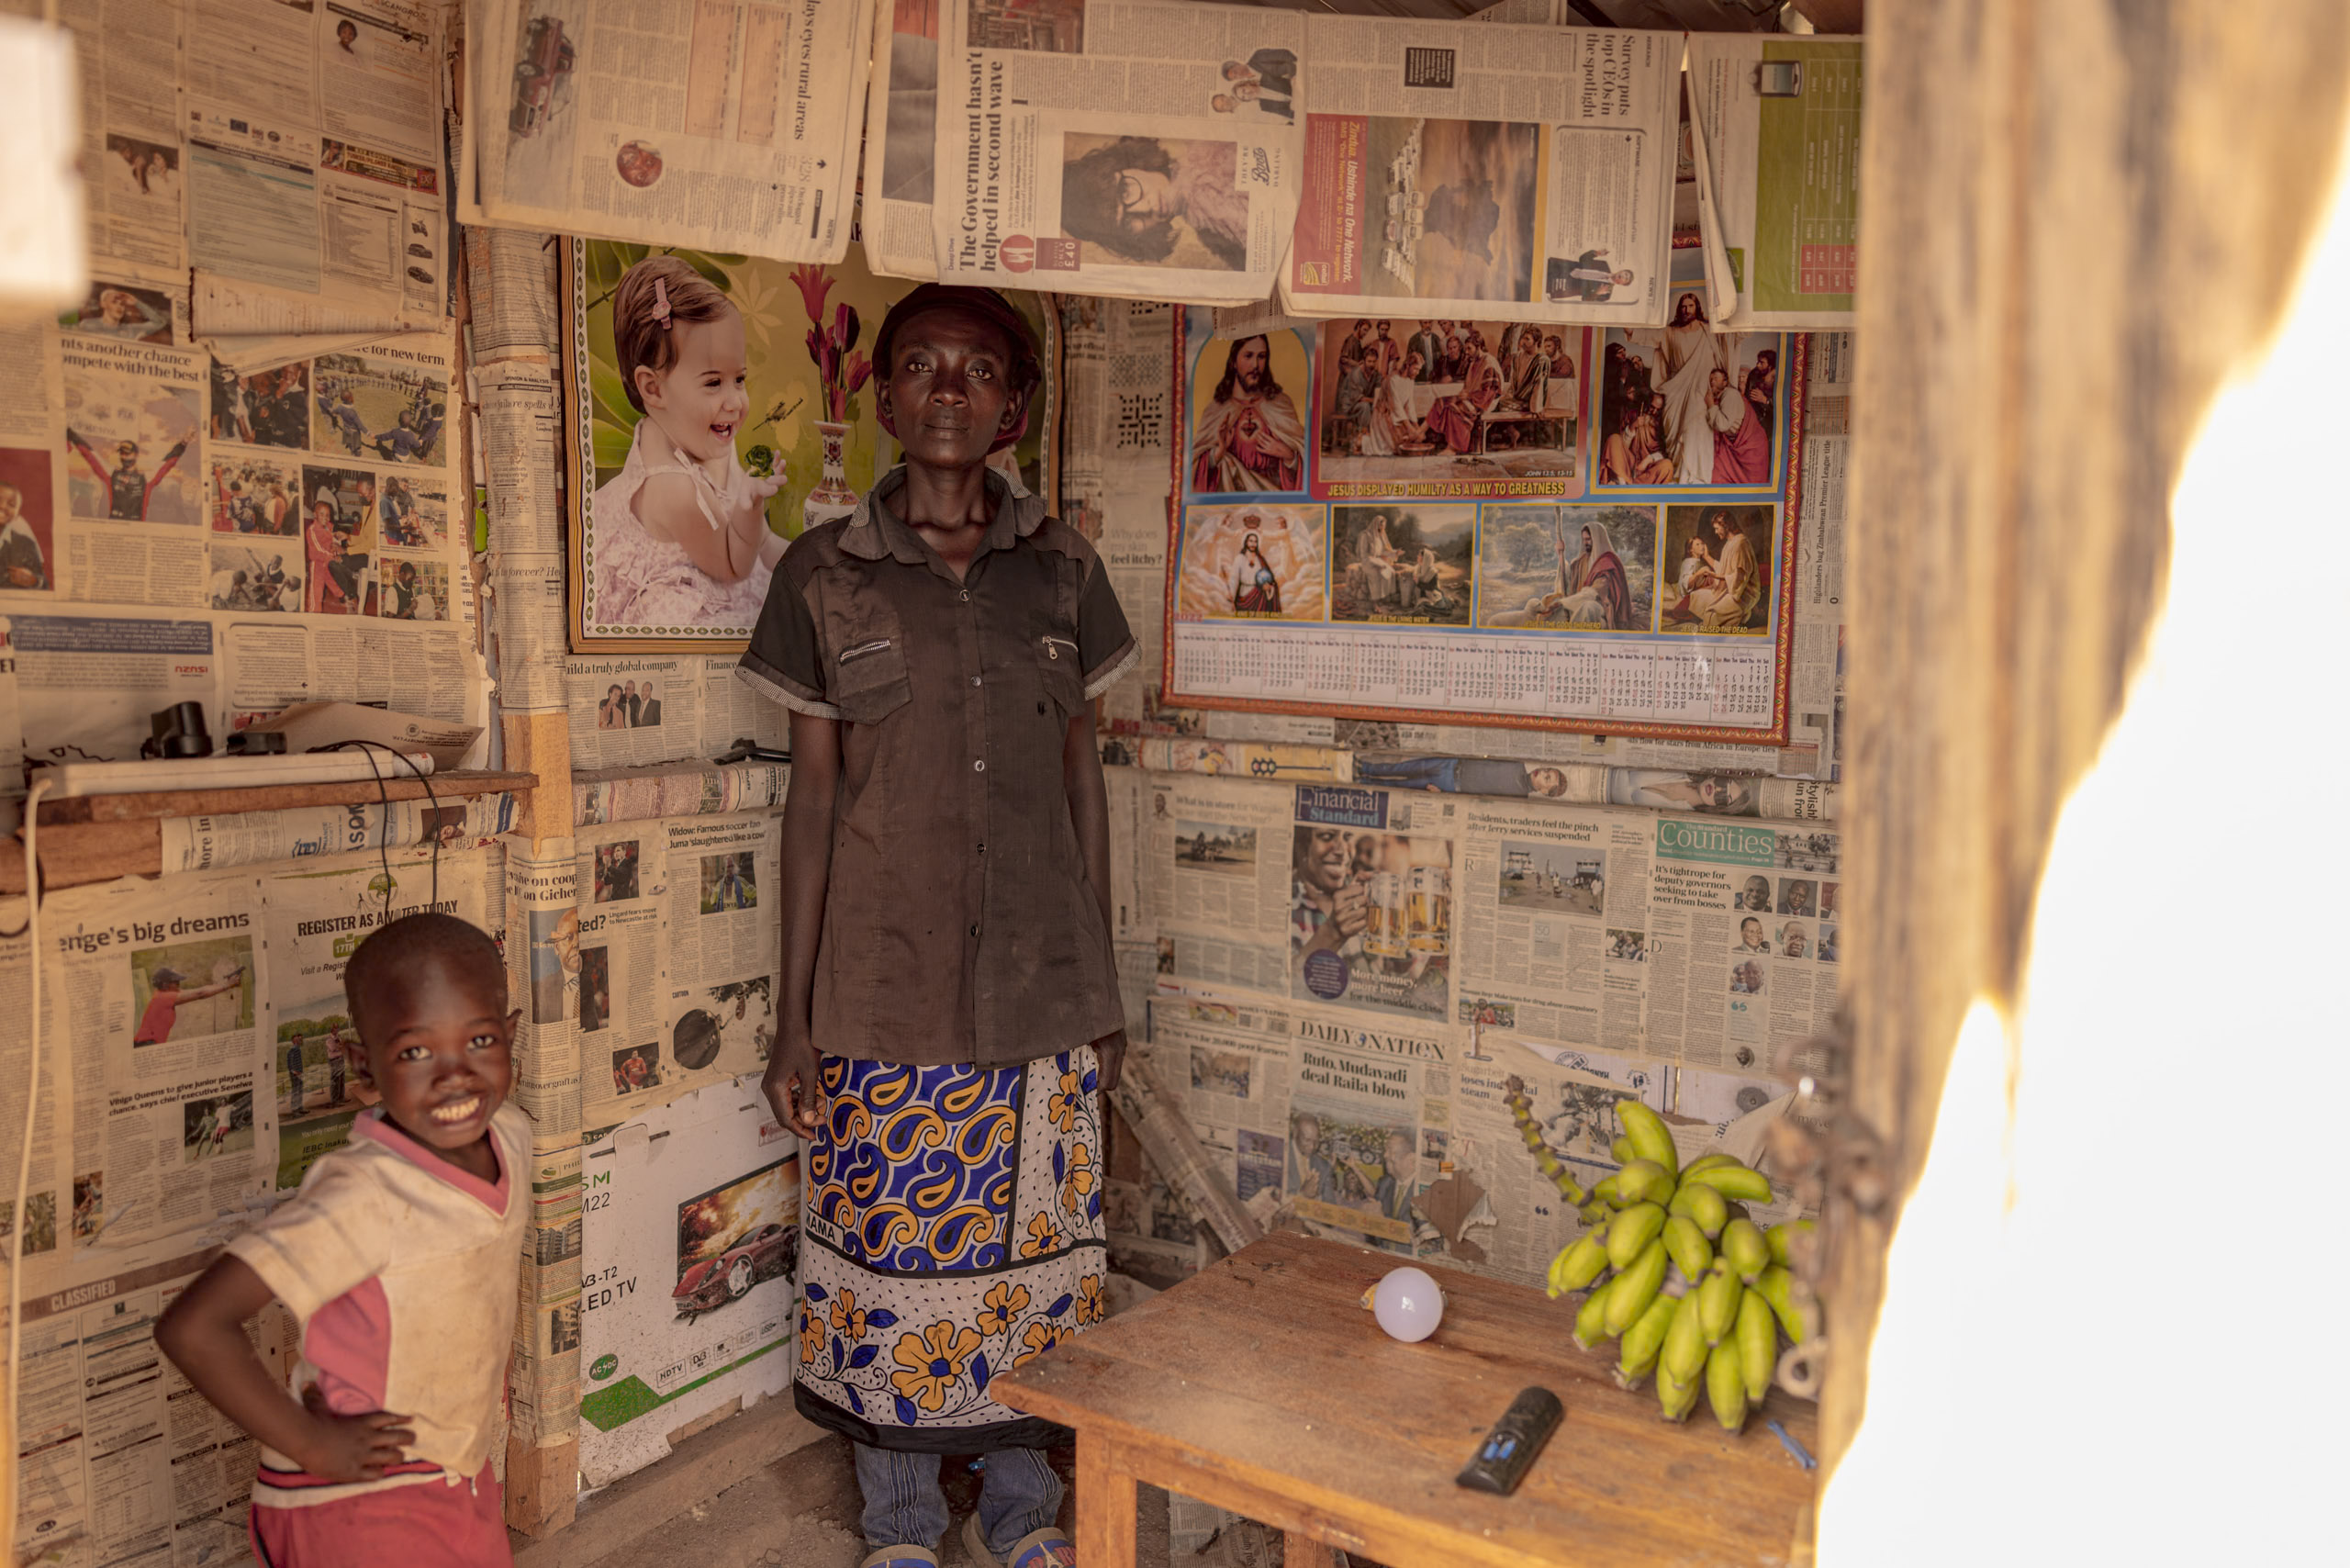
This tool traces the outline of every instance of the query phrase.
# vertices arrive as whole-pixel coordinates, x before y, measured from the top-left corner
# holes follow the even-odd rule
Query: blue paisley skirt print
[[[915,1066],[825,1057],[820,1065],[825,1119],[806,1154],[795,1403],[803,1415],[867,1444],[902,1450],[965,1453],[1051,1443],[1059,1428],[996,1403],[987,1393],[990,1379],[1104,1316],[1107,1260],[1102,1210],[1102,1152],[1094,1052],[1083,1047],[1011,1067]]]

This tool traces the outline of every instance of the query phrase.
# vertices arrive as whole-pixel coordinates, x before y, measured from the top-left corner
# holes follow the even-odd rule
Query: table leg
[[[1079,1561],[1087,1568],[1135,1568],[1136,1549],[1137,1491],[1135,1475],[1122,1465],[1104,1437],[1080,1432],[1077,1440],[1077,1512]]]
[[[1335,1557],[1331,1546],[1296,1531],[1286,1531],[1284,1535],[1284,1568],[1335,1568]]]

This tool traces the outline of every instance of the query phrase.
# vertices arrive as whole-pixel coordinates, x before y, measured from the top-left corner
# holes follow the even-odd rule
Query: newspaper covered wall
[[[1167,506],[1173,404],[1169,371],[1173,352],[1175,308],[1162,304],[1080,296],[1063,303],[1065,408],[1060,515],[1093,541],[1141,649],[1137,671],[1107,693],[1103,722],[1110,730],[1137,728],[1154,703],[1163,643],[1162,619],[1151,612],[1162,595],[1168,555]]]
[[[929,280],[937,277],[933,232],[937,93],[939,82],[938,6],[931,0],[877,0],[873,7],[873,39],[865,132],[865,158],[861,204],[861,241],[868,267],[876,275]]]
[[[457,401],[451,382],[452,340],[443,333],[293,360],[279,368],[240,376],[188,343],[181,292],[139,288],[159,305],[140,335],[124,336],[84,322],[30,330],[25,381],[0,406],[0,613],[10,617],[22,733],[36,761],[133,758],[154,711],[184,700],[201,703],[217,737],[297,701],[346,699],[481,726],[488,722],[464,511],[450,454]]]
[[[1572,1050],[1603,1050],[1711,1068],[1769,1072],[1830,1018],[1838,988],[1840,834],[1822,826],[1622,810],[1529,797],[1522,801],[1326,784],[1277,785],[1184,774],[1151,774],[1140,816],[1139,871],[1162,983],[1224,993],[1242,991],[1435,1028],[1472,1026]]]
[[[748,747],[784,750],[789,739],[787,710],[763,697],[736,676],[738,660],[733,656],[677,655],[575,656],[563,660],[574,768],[595,769],[641,766],[679,759],[709,759]]]
[[[159,307],[142,287],[194,282],[196,324],[207,333],[266,334],[437,328],[447,315],[449,241],[442,176],[442,7],[427,0],[340,0],[330,6],[243,5],[235,0],[88,0],[58,12],[73,33],[82,65],[88,226],[97,280],[83,312],[121,328]],[[5,10],[39,17],[38,0],[13,0]]]
[[[1305,129],[1306,186],[1281,296],[1288,311],[1318,316],[1383,314],[1404,298],[1438,315],[1496,319],[1656,324],[1665,320],[1681,34],[1625,29],[1499,25],[1465,29],[1456,23],[1315,16],[1306,33],[1313,76]]]
[[[476,0],[470,13],[472,99],[479,110],[468,118],[469,180],[483,222],[790,261],[837,263],[846,254],[869,55],[872,0],[793,0],[788,5],[714,5],[690,0]]]
[[[1864,46],[1860,38],[1804,38],[1704,32],[1688,39],[1688,73],[1701,220],[1709,282],[1717,299],[1735,301],[1736,328],[1843,328],[1852,322],[1856,257]]]
[[[1302,181],[1307,28],[1302,16],[1276,9],[1111,0],[942,0],[939,9],[933,230],[938,274],[950,282],[1022,286],[1120,297],[1245,304],[1267,297],[1289,245]]]
[[[709,1083],[762,1071],[776,1032],[780,934],[780,817],[771,809],[723,815],[682,817],[586,829],[577,838],[577,1020],[587,1126],[600,1126]]]

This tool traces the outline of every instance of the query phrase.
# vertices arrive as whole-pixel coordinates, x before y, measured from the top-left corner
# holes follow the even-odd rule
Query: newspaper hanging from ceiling
[[[1864,50],[1862,39],[1698,33],[1688,39],[1688,78],[1708,281],[1725,307],[1718,319],[1736,328],[1844,328],[1852,324],[1857,248]]]
[[[933,224],[937,274],[947,280],[1144,299],[1248,304],[1269,297],[1289,243],[1303,168],[1305,18],[1285,10],[1105,0],[944,0],[938,8]],[[902,261],[891,208],[881,217],[890,256]],[[893,123],[881,163],[886,189],[897,152]]]
[[[464,132],[467,220],[789,262],[839,263],[851,234],[874,0],[796,0],[789,6],[651,0],[618,6],[594,0],[478,0],[471,15],[471,104]]]
[[[1628,29],[1498,25],[1464,29],[1456,23],[1315,16],[1306,29],[1313,80],[1305,125],[1305,186],[1280,297],[1289,312],[1325,317],[1376,314],[1406,300],[1435,314],[1521,321],[1653,324],[1666,319],[1666,255],[1671,243],[1681,34]]]

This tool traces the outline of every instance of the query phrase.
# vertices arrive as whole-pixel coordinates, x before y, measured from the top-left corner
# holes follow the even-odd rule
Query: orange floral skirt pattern
[[[825,1120],[806,1151],[796,1402],[803,1414],[877,1446],[963,1451],[1034,1439],[1036,1424],[988,1396],[990,1380],[1103,1316],[1107,1263],[1102,1212],[1102,1146],[1094,1053],[1081,1048],[1012,1067],[916,1066],[824,1058],[821,1069]]]

